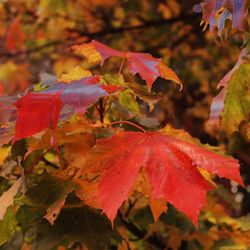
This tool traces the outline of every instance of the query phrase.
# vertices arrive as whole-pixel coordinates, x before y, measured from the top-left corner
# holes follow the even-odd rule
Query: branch
[[[92,33],[83,31],[78,29],[68,29],[68,31],[76,33],[81,37],[92,39],[99,36],[105,36],[109,34],[114,34],[133,31],[135,30],[146,29],[146,28],[160,26],[174,23],[180,21],[184,21],[191,20],[199,15],[197,14],[191,14],[187,15],[182,15],[168,19],[152,20],[146,21],[143,23],[138,25],[121,27],[117,28],[106,29]],[[57,40],[51,41],[45,44],[24,50],[17,51],[13,52],[4,52],[0,53],[0,56],[5,57],[15,57],[23,55],[29,54],[51,47],[65,43],[70,42],[68,43],[73,44],[76,38],[74,37],[68,37],[68,38],[61,40]]]

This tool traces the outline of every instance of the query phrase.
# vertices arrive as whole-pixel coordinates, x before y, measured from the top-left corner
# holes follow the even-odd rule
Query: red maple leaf
[[[153,82],[160,76],[168,80],[171,80],[181,85],[182,86],[181,82],[177,75],[169,68],[165,65],[163,63],[160,59],[152,57],[150,54],[146,53],[122,52],[111,48],[97,41],[93,40],[89,43],[87,43],[80,45],[76,45],[72,47],[72,49],[81,53],[88,58],[89,61],[95,61],[101,59],[101,66],[108,57],[115,56],[122,57],[123,59],[127,59],[128,63],[128,67],[129,71],[133,74],[137,73],[146,81],[149,91],[151,90]]]
[[[62,101],[60,99],[60,92],[53,95],[49,94],[33,93],[29,93],[23,97],[16,102],[15,105],[17,109],[17,117],[15,129],[15,135],[13,139],[13,142],[32,135],[41,131],[47,128],[54,129],[57,125],[62,105]]]
[[[239,173],[239,165],[236,159],[223,156],[191,143],[166,135],[155,132],[142,133],[140,132],[120,132],[110,138],[100,139],[87,160],[87,169],[100,174],[100,178],[95,198],[99,201],[104,212],[112,222],[116,215],[118,209],[127,198],[129,193],[132,189],[141,171],[145,172],[149,180],[151,186],[153,199],[164,199],[186,214],[197,226],[198,215],[201,209],[206,203],[206,192],[213,189],[200,173],[197,167],[202,168],[220,177],[224,177],[244,185]]]
[[[17,101],[15,105],[17,108],[17,118],[15,130],[15,135],[13,141],[14,142],[20,139],[25,138],[48,128],[54,129],[57,125],[61,109],[62,109],[61,114],[63,118],[67,118],[73,114],[76,113],[83,115],[89,106],[101,97],[108,95],[108,93],[100,86],[96,85],[99,81],[99,77],[88,77],[77,81],[73,81],[70,83],[54,83],[42,92],[36,93],[29,93]]]

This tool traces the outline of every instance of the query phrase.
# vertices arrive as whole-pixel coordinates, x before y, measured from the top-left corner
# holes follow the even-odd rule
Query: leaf
[[[210,30],[213,31],[216,26],[218,29],[218,34],[221,35],[222,31],[224,28],[225,23],[227,19],[232,20],[232,26],[233,28],[238,30],[243,31],[245,30],[245,24],[248,13],[247,5],[247,1],[245,0],[206,0],[206,1],[202,3],[199,5],[195,5],[194,10],[196,12],[203,12],[203,22],[210,26]]]
[[[154,199],[152,196],[152,192],[150,183],[148,178],[146,174],[144,173],[140,174],[141,180],[139,183],[139,186],[141,190],[142,193],[147,197],[148,197],[148,203],[152,212],[155,223],[156,222],[162,213],[167,212],[167,204],[166,200],[162,199]]]
[[[7,32],[6,37],[6,49],[11,52],[23,48],[23,46],[26,36],[24,32],[22,31],[21,26],[20,20],[20,16],[17,16],[12,22]]]
[[[0,166],[3,165],[4,162],[8,156],[10,152],[10,147],[6,146],[8,147],[0,147]]]
[[[59,215],[61,210],[65,203],[65,201],[68,195],[75,189],[74,185],[70,182],[65,181],[64,189],[62,191],[60,195],[60,198],[47,209],[47,214],[43,217],[48,220],[51,225],[53,225],[55,220],[57,219],[58,215]]]
[[[134,74],[138,73],[146,82],[149,91],[151,91],[152,86],[157,77],[161,76],[167,80],[171,80],[182,86],[180,79],[178,77],[172,70],[162,63],[161,59],[154,58],[150,54],[146,53],[122,52],[113,49],[97,41],[93,40],[91,42],[86,44],[78,45],[72,47],[73,50],[85,56],[91,62],[101,61],[101,66],[105,60],[112,56],[116,56],[124,58],[123,60],[127,59],[128,63],[128,68],[131,73]]]
[[[139,104],[136,100],[135,94],[134,94],[132,90],[128,89],[126,90],[121,92],[119,96],[119,103],[128,110],[134,113],[135,114],[140,114],[140,108]]]
[[[153,199],[165,199],[185,214],[197,225],[198,214],[206,202],[206,193],[213,188],[204,179],[196,167],[202,168],[221,177],[225,177],[244,185],[239,174],[239,165],[237,160],[219,155],[195,144],[188,142],[155,132],[148,133],[132,132],[120,132],[110,138],[97,140],[97,144],[89,155],[87,160],[86,167],[91,174],[91,172],[100,173],[100,178],[97,191],[95,196],[100,202],[103,210],[112,222],[115,217],[118,209],[127,198],[130,191],[133,187],[141,169],[144,168],[151,185]]]
[[[29,65],[27,64],[17,64],[10,60],[7,61],[7,62],[0,65],[0,85],[3,89],[3,93],[6,94],[10,95],[17,92],[17,90],[26,90],[28,87],[30,82],[31,74],[29,70]],[[10,97],[5,97],[6,100]],[[2,95],[1,99],[4,98]],[[13,99],[17,97],[12,97]]]
[[[53,225],[55,221],[58,217],[65,203],[67,196],[74,190],[76,186],[71,180],[68,176],[65,177],[59,173],[58,174],[50,175],[46,171],[42,175],[36,176],[36,179],[33,179],[33,187],[28,188],[23,202],[30,206],[37,207],[46,211],[43,217],[48,220],[51,225]],[[32,180],[30,177],[29,181]]]
[[[209,124],[213,130],[218,129],[220,126],[220,117],[222,112],[224,108],[225,97],[226,97],[228,81],[229,81],[234,73],[239,67],[241,64],[245,63],[244,57],[245,59],[246,55],[247,57],[248,51],[246,48],[242,50],[236,63],[232,69],[221,79],[217,87],[223,87],[223,88],[219,93],[213,100],[212,104],[211,104],[209,120]]]
[[[83,79],[81,78],[91,77],[92,75],[91,71],[85,70],[81,67],[79,65],[75,67],[74,67],[72,71],[71,72],[66,74],[62,74],[58,81],[61,82],[66,82],[68,83],[73,81]]]
[[[3,220],[0,221],[0,246],[7,242],[11,240],[17,230],[17,222],[15,216],[14,211],[12,207],[9,207],[6,212],[4,217]]]
[[[67,109],[62,110],[63,115],[71,115],[75,113],[83,115],[88,107],[95,102],[100,98],[108,95],[108,93],[99,86],[95,85],[99,83],[100,79],[97,75],[96,77],[88,77],[75,81],[73,81],[69,84],[61,82],[55,83],[42,92],[48,94],[54,94],[60,92],[60,98],[63,104],[68,106],[72,109],[67,110]]]
[[[74,51],[76,51],[81,54],[87,58],[89,62],[96,62],[101,61],[101,65],[103,64],[106,59],[112,56],[117,56],[121,57],[124,56],[123,52],[120,52],[109,47],[97,41],[93,40],[89,43],[85,43],[80,45],[76,45],[71,47]]]
[[[3,220],[5,214],[9,206],[13,205],[14,200],[14,196],[16,195],[20,188],[22,183],[22,179],[21,177],[11,186],[12,187],[5,192],[4,192],[0,198],[0,205],[1,203],[0,212],[0,220]]]
[[[233,14],[232,27],[236,29],[243,30],[244,30],[244,22],[247,17],[248,13],[248,10],[246,0],[233,0]]]
[[[73,81],[69,84],[65,83],[54,83],[46,89],[38,93],[29,93],[17,101],[15,105],[17,108],[17,119],[15,132],[15,136],[13,142],[20,139],[25,138],[48,128],[54,130],[56,127],[59,119],[60,111],[62,119],[65,119],[75,113],[82,115],[84,114],[89,105],[95,102],[101,97],[108,95],[107,92],[100,87],[95,85],[99,81],[99,77],[88,77],[77,81]],[[61,112],[62,105],[63,107]]]
[[[60,99],[60,95],[58,92],[52,95],[51,94],[29,93],[17,101],[15,105],[17,108],[17,118],[15,130],[15,135],[13,139],[13,142],[32,135],[41,131],[48,128],[55,129],[59,118],[60,111],[62,106],[62,102]]]
[[[246,121],[249,122],[250,112],[250,80],[249,76],[250,72],[250,64],[242,64],[239,68],[233,75],[228,83],[227,87],[227,91],[225,99],[225,106],[221,116],[222,116],[222,126],[225,131],[228,135],[232,134],[234,131],[238,131],[239,126],[242,121]]]
[[[76,208],[66,209],[63,211],[61,213],[53,226],[50,226],[48,223],[42,222],[38,228],[37,242],[37,250],[48,250],[57,244],[58,244],[64,239],[68,240],[68,247],[70,248],[75,242],[79,242],[84,244],[90,250],[96,250],[105,249],[109,242],[112,234],[112,230],[110,224],[107,220],[100,215],[93,211],[87,207],[80,208]]]

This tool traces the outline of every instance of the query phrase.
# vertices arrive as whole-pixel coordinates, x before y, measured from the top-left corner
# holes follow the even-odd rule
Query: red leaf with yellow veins
[[[87,159],[87,166],[90,172],[98,172],[101,174],[95,198],[99,200],[103,210],[112,222],[115,217],[118,209],[127,198],[135,183],[141,171],[146,174],[149,180],[152,191],[152,199],[158,200],[163,198],[188,216],[196,226],[200,209],[206,204],[206,192],[213,189],[199,172],[197,167],[202,168],[220,177],[224,177],[244,185],[240,176],[238,163],[235,159],[223,156],[191,143],[166,135],[155,132],[146,133],[136,132],[119,132],[111,138],[100,139]]]
[[[30,136],[43,130],[48,128],[55,129],[59,118],[60,112],[62,106],[62,102],[60,99],[60,92],[53,95],[48,94],[29,93],[23,97],[16,102],[15,105],[17,109],[17,117],[15,129],[15,135],[13,139],[13,142]]]
[[[101,66],[108,57],[115,56],[122,57],[123,59],[127,59],[128,63],[128,67],[129,71],[133,74],[137,73],[146,81],[149,91],[151,91],[152,86],[157,77],[161,76],[167,80],[171,80],[182,86],[181,82],[177,75],[169,68],[162,63],[161,59],[155,58],[150,55],[151,54],[145,53],[123,52],[111,48],[97,41],[93,40],[91,42],[80,45],[73,46],[72,49],[78,52],[86,57],[91,62],[101,61]]]

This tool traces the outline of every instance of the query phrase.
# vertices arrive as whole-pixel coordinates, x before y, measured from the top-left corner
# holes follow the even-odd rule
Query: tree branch
[[[121,27],[117,28],[106,29],[99,31],[91,33],[76,29],[68,29],[68,31],[73,32],[78,34],[80,39],[82,37],[92,39],[99,36],[105,36],[109,34],[114,34],[133,31],[147,28],[171,24],[180,21],[184,21],[191,20],[199,15],[197,14],[190,14],[188,15],[182,15],[168,19],[152,20],[146,21],[143,23],[138,25]],[[30,54],[41,50],[68,42],[71,46],[73,44],[76,38],[74,37],[69,37],[67,38],[62,40],[58,40],[50,41],[48,43],[38,46],[24,50],[17,51],[13,52],[4,52],[0,53],[1,58],[2,57],[16,57],[18,56]]]

